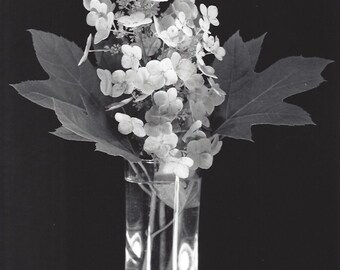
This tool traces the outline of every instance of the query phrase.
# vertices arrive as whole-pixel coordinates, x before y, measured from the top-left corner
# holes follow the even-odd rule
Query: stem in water
[[[173,234],[172,253],[172,270],[177,270],[178,258],[178,242],[179,234],[178,236],[179,228],[179,195],[180,185],[180,181],[178,176],[176,176],[175,184],[174,201],[174,217]]]

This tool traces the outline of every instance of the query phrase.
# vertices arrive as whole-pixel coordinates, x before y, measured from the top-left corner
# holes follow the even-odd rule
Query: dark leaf
[[[115,130],[108,121],[105,111],[105,106],[112,103],[112,99],[107,98],[100,92],[99,81],[94,68],[88,60],[78,68],[78,63],[83,54],[82,50],[73,43],[63,38],[56,35],[35,30],[30,30],[33,38],[34,47],[39,61],[42,66],[49,76],[49,80],[41,81],[29,81],[14,85],[13,86],[21,95],[34,102],[44,107],[55,110],[58,118],[64,126],[51,133],[67,140],[86,141],[91,141],[104,146],[99,148],[100,151],[116,156],[121,156],[133,162],[140,160],[135,155],[126,138]]]
[[[74,133],[66,128],[62,126],[61,126],[53,132],[49,132],[52,134],[63,139],[71,141],[78,141],[91,142],[91,140],[89,140]]]
[[[55,101],[55,111],[58,118],[65,128],[82,137],[90,141],[96,142],[97,146],[97,150],[115,156],[121,156],[132,162],[138,162],[139,158],[134,153],[127,140],[115,131],[111,125],[110,126],[104,112],[94,104],[85,99],[84,102],[86,109],[86,111],[80,109],[63,102]],[[98,145],[102,146],[98,148]]]
[[[39,105],[49,109],[53,109],[53,104],[52,99],[59,100],[80,108],[84,109],[80,95],[91,98],[104,103],[106,98],[101,93],[98,89],[99,83],[96,73],[92,65],[87,61],[78,68],[78,63],[83,54],[82,50],[74,43],[50,33],[34,30],[28,30],[32,33],[33,43],[37,57],[41,65],[49,76],[49,80],[41,81],[29,81],[11,85],[23,96]]]
[[[299,125],[313,124],[309,115],[299,107],[284,102],[282,101],[288,97],[314,88],[324,81],[321,74],[324,68],[333,61],[317,58],[291,57],[279,61],[261,73],[254,72],[255,61],[258,57],[263,38],[256,39],[245,44],[237,32],[225,43],[226,56],[222,62],[216,61],[214,64],[221,88],[227,92],[227,96],[226,101],[222,104],[223,122],[214,133],[238,139],[251,140],[251,126],[261,124],[284,125],[294,126]]]
[[[265,37],[266,37],[266,34],[264,34],[258,38],[254,39],[251,40],[245,43],[250,55],[251,59],[251,64],[253,69],[255,69],[257,63],[259,58],[262,47],[263,42]]]

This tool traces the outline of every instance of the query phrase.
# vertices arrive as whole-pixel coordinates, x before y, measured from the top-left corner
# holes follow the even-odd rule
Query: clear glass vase
[[[138,163],[126,163],[125,169],[126,191],[126,257],[125,270],[198,270],[198,237],[201,179],[197,174],[187,179],[179,179],[174,176],[160,176],[156,174],[158,164],[151,161],[145,161]]]

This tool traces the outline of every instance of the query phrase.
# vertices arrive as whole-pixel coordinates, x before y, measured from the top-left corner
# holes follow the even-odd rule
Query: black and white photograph
[[[0,270],[336,270],[340,270],[340,2],[336,0],[37,0],[0,0],[0,83]]]

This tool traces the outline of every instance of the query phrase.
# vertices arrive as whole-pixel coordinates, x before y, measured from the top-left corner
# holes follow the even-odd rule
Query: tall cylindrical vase
[[[126,163],[125,171],[126,189],[126,257],[125,270],[198,270],[198,237],[201,179],[196,173],[191,177],[187,179],[181,179],[177,178],[173,175],[157,175],[158,163],[151,161],[145,161],[138,163]]]

